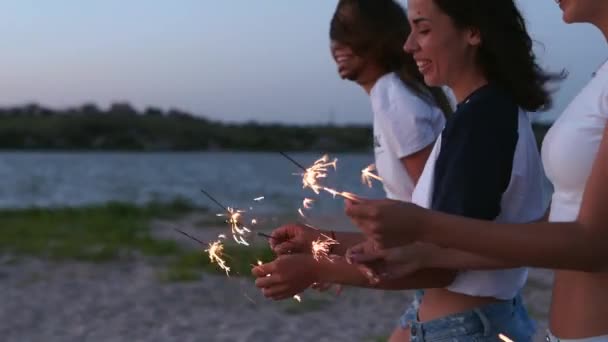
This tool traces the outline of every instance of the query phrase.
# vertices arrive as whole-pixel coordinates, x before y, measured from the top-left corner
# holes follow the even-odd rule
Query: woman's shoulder
[[[378,112],[385,115],[391,116],[396,114],[401,115],[408,113],[419,115],[423,115],[437,111],[439,109],[409,87],[401,80],[397,74],[393,73],[389,73],[381,77],[376,83],[370,92],[370,96],[374,112]]]

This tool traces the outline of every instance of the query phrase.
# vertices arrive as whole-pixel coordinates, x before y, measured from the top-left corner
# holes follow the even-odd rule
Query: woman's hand
[[[307,254],[293,254],[289,255],[282,255],[273,261],[253,268],[252,273],[257,278],[255,283],[257,287],[261,289],[265,297],[280,300],[290,298],[297,294],[302,292],[315,283],[319,281],[319,268],[317,263],[311,255]]]

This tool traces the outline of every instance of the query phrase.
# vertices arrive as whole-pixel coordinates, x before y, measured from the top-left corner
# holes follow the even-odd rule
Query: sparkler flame
[[[330,261],[332,261],[329,255],[330,249],[331,251],[331,246],[339,244],[339,242],[321,233],[321,237],[316,240],[312,242],[312,255],[315,260],[319,261],[324,258]]]
[[[499,337],[502,341],[507,342],[515,342],[506,336],[502,334],[499,334]]]
[[[219,267],[225,271],[227,276],[229,276],[230,268],[226,264],[225,260],[222,259],[224,248],[223,243],[219,240],[209,244],[209,248],[205,250],[209,254],[210,262],[213,263],[217,263]]]
[[[234,241],[245,246],[250,246],[246,239],[251,230],[243,224],[242,214],[244,211],[228,207],[227,209],[228,213],[228,217],[227,222],[231,227],[231,231]],[[256,224],[257,222],[254,218],[251,224]],[[226,216],[226,214],[218,214],[218,216]]]
[[[326,178],[329,167],[337,168],[337,158],[330,162],[328,155],[323,155],[322,157],[314,162],[312,166],[306,169],[303,175],[303,187],[305,188],[310,187],[317,195],[324,187],[319,184],[319,179]]]
[[[363,184],[367,184],[371,189],[372,185],[372,179],[378,180],[378,181],[382,182],[383,180],[382,178],[374,173],[372,172],[376,170],[376,168],[375,164],[372,164],[362,170],[361,173],[362,173],[361,178]]]
[[[305,169],[305,171],[302,175],[303,188],[309,188],[318,195],[322,191],[326,191],[334,196],[339,196],[351,199],[356,198],[352,194],[345,192],[340,192],[322,185],[319,183],[323,178],[327,178],[329,170],[332,166],[335,171],[337,168],[337,163],[338,159],[334,158],[332,162],[327,155],[323,155],[320,159],[316,160],[311,167]]]
[[[303,206],[305,209],[309,209],[311,208],[313,203],[314,203],[314,200],[309,198],[305,198],[303,201]]]
[[[264,200],[264,196],[262,196],[255,198],[254,201],[260,201]]]

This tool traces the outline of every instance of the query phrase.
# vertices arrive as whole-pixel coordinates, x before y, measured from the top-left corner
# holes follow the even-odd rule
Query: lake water
[[[154,200],[166,201],[179,197],[188,199],[198,205],[213,208],[213,204],[199,191],[202,187],[226,205],[242,208],[247,208],[255,204],[257,211],[274,211],[297,210],[305,196],[317,199],[314,210],[322,211],[334,211],[343,209],[343,201],[328,194],[316,195],[309,189],[302,189],[301,177],[293,174],[301,171],[278,153],[102,153],[2,152],[0,156],[0,207],[6,208],[76,206],[104,203],[110,201],[120,201],[141,204]],[[338,169],[330,173],[326,183],[332,187],[370,197],[381,197],[383,193],[381,185],[376,182],[373,189],[369,189],[360,182],[360,170],[374,161],[371,154],[329,154],[338,158]],[[307,167],[322,155],[317,153],[293,153],[292,157]],[[265,200],[260,202],[252,201],[259,196],[265,196]]]

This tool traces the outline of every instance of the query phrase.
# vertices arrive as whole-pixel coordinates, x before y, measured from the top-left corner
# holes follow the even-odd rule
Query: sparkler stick
[[[229,213],[231,212],[227,207],[222,204],[212,196],[206,191],[204,189],[200,189],[203,194],[204,194],[212,201],[225,211]]]
[[[263,237],[270,239],[276,239],[270,235],[260,232],[257,232],[257,235]]]
[[[240,220],[242,211],[236,210],[229,207],[225,206],[217,200],[206,191],[204,189],[200,189],[203,194],[204,194],[211,200],[221,208],[227,212],[228,216],[228,222],[231,227],[233,237],[236,242],[240,244],[248,246],[249,245],[245,239],[245,235],[251,232],[248,228],[244,226]]]
[[[180,233],[197,242],[201,244],[202,245],[206,245],[206,243],[202,241],[195,237],[194,237],[187,233],[179,229],[175,228],[172,228],[175,230]]]
[[[307,168],[303,166],[288,155],[287,154],[283,152],[279,152],[280,154],[290,161],[295,165],[297,166],[305,172],[307,171]]]

